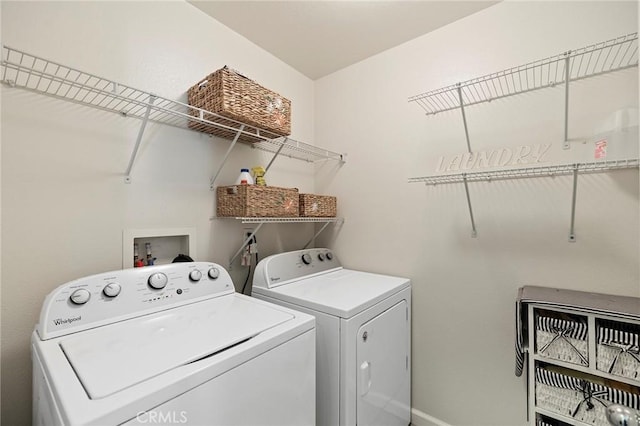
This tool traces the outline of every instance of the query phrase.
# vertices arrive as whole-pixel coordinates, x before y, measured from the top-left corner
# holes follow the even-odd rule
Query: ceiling
[[[187,0],[192,4],[226,26],[272,54],[313,80],[317,79],[369,57],[439,28],[497,3],[498,1],[473,0],[469,1],[447,0],[442,1],[422,0],[405,1],[401,0],[377,1],[350,0],[330,1],[271,1],[267,0],[253,1],[217,1]]]

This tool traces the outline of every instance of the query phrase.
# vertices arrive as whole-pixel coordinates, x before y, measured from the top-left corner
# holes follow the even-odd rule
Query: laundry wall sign
[[[459,154],[449,157],[441,156],[438,161],[436,172],[447,172],[470,171],[486,169],[496,167],[533,165],[543,163],[548,161],[548,155],[552,145],[550,144],[533,144],[531,145],[521,145],[513,148],[505,147],[487,151],[470,152]]]

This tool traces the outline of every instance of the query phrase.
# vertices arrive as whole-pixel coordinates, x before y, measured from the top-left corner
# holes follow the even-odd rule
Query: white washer
[[[311,316],[236,293],[229,275],[225,269],[215,263],[189,262],[108,272],[73,281],[56,288],[45,300],[39,322],[32,336],[33,379],[33,412],[35,425],[91,425],[176,424],[201,425],[311,425],[315,423],[315,319]]]
[[[252,296],[313,315],[316,319],[317,345],[317,424],[322,426],[351,425],[367,426],[376,425],[385,426],[406,425],[410,424],[410,344],[411,284],[409,279],[344,269],[329,249],[310,249],[279,254],[265,258],[258,264],[254,276]]]

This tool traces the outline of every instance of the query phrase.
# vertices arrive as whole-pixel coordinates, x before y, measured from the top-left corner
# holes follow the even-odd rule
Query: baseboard
[[[445,422],[429,415],[418,410],[412,407],[411,412],[411,426],[452,426]]]

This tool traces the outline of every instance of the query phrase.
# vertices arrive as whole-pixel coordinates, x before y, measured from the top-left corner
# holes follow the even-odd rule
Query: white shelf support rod
[[[571,242],[575,242],[576,240],[574,227],[575,225],[575,217],[576,199],[577,191],[578,169],[578,165],[576,164],[573,170],[573,187],[572,200],[571,215],[569,236],[568,241]]]
[[[471,153],[470,141],[469,138],[468,129],[464,105],[462,94],[461,85],[462,84],[458,83],[457,88],[460,106],[463,122],[468,152]]]
[[[471,223],[472,229],[471,235],[472,239],[477,237],[477,232],[473,214],[468,185],[466,174],[463,174],[463,181],[464,183],[466,196],[468,205]]]
[[[141,141],[143,135],[147,124],[152,106],[156,99],[156,96],[150,94],[149,100],[142,123],[139,130],[131,157],[125,172],[125,183],[131,183],[131,179],[130,175]]]
[[[569,51],[564,55],[566,55],[565,62],[565,100],[564,123],[564,136],[563,149],[568,149],[570,148],[568,132],[569,101],[570,70],[570,55],[571,51]]]
[[[243,123],[238,130],[231,144],[227,150],[214,176],[210,180],[210,190],[214,190],[214,184],[229,156],[237,142],[240,136],[244,129],[245,125]]]
[[[289,138],[285,137],[280,146],[268,164],[265,169],[265,173],[263,174],[267,175],[266,174],[273,163],[278,156],[280,154],[288,140],[288,139]]]
[[[306,249],[315,239],[318,236],[325,230],[330,223],[328,220],[321,228],[318,232],[316,232],[314,236],[303,246],[303,249]]]
[[[233,262],[240,254],[247,245],[253,238],[254,237],[265,222],[260,222],[251,234],[244,241],[241,246],[234,255],[229,262],[229,269],[231,269]]]

